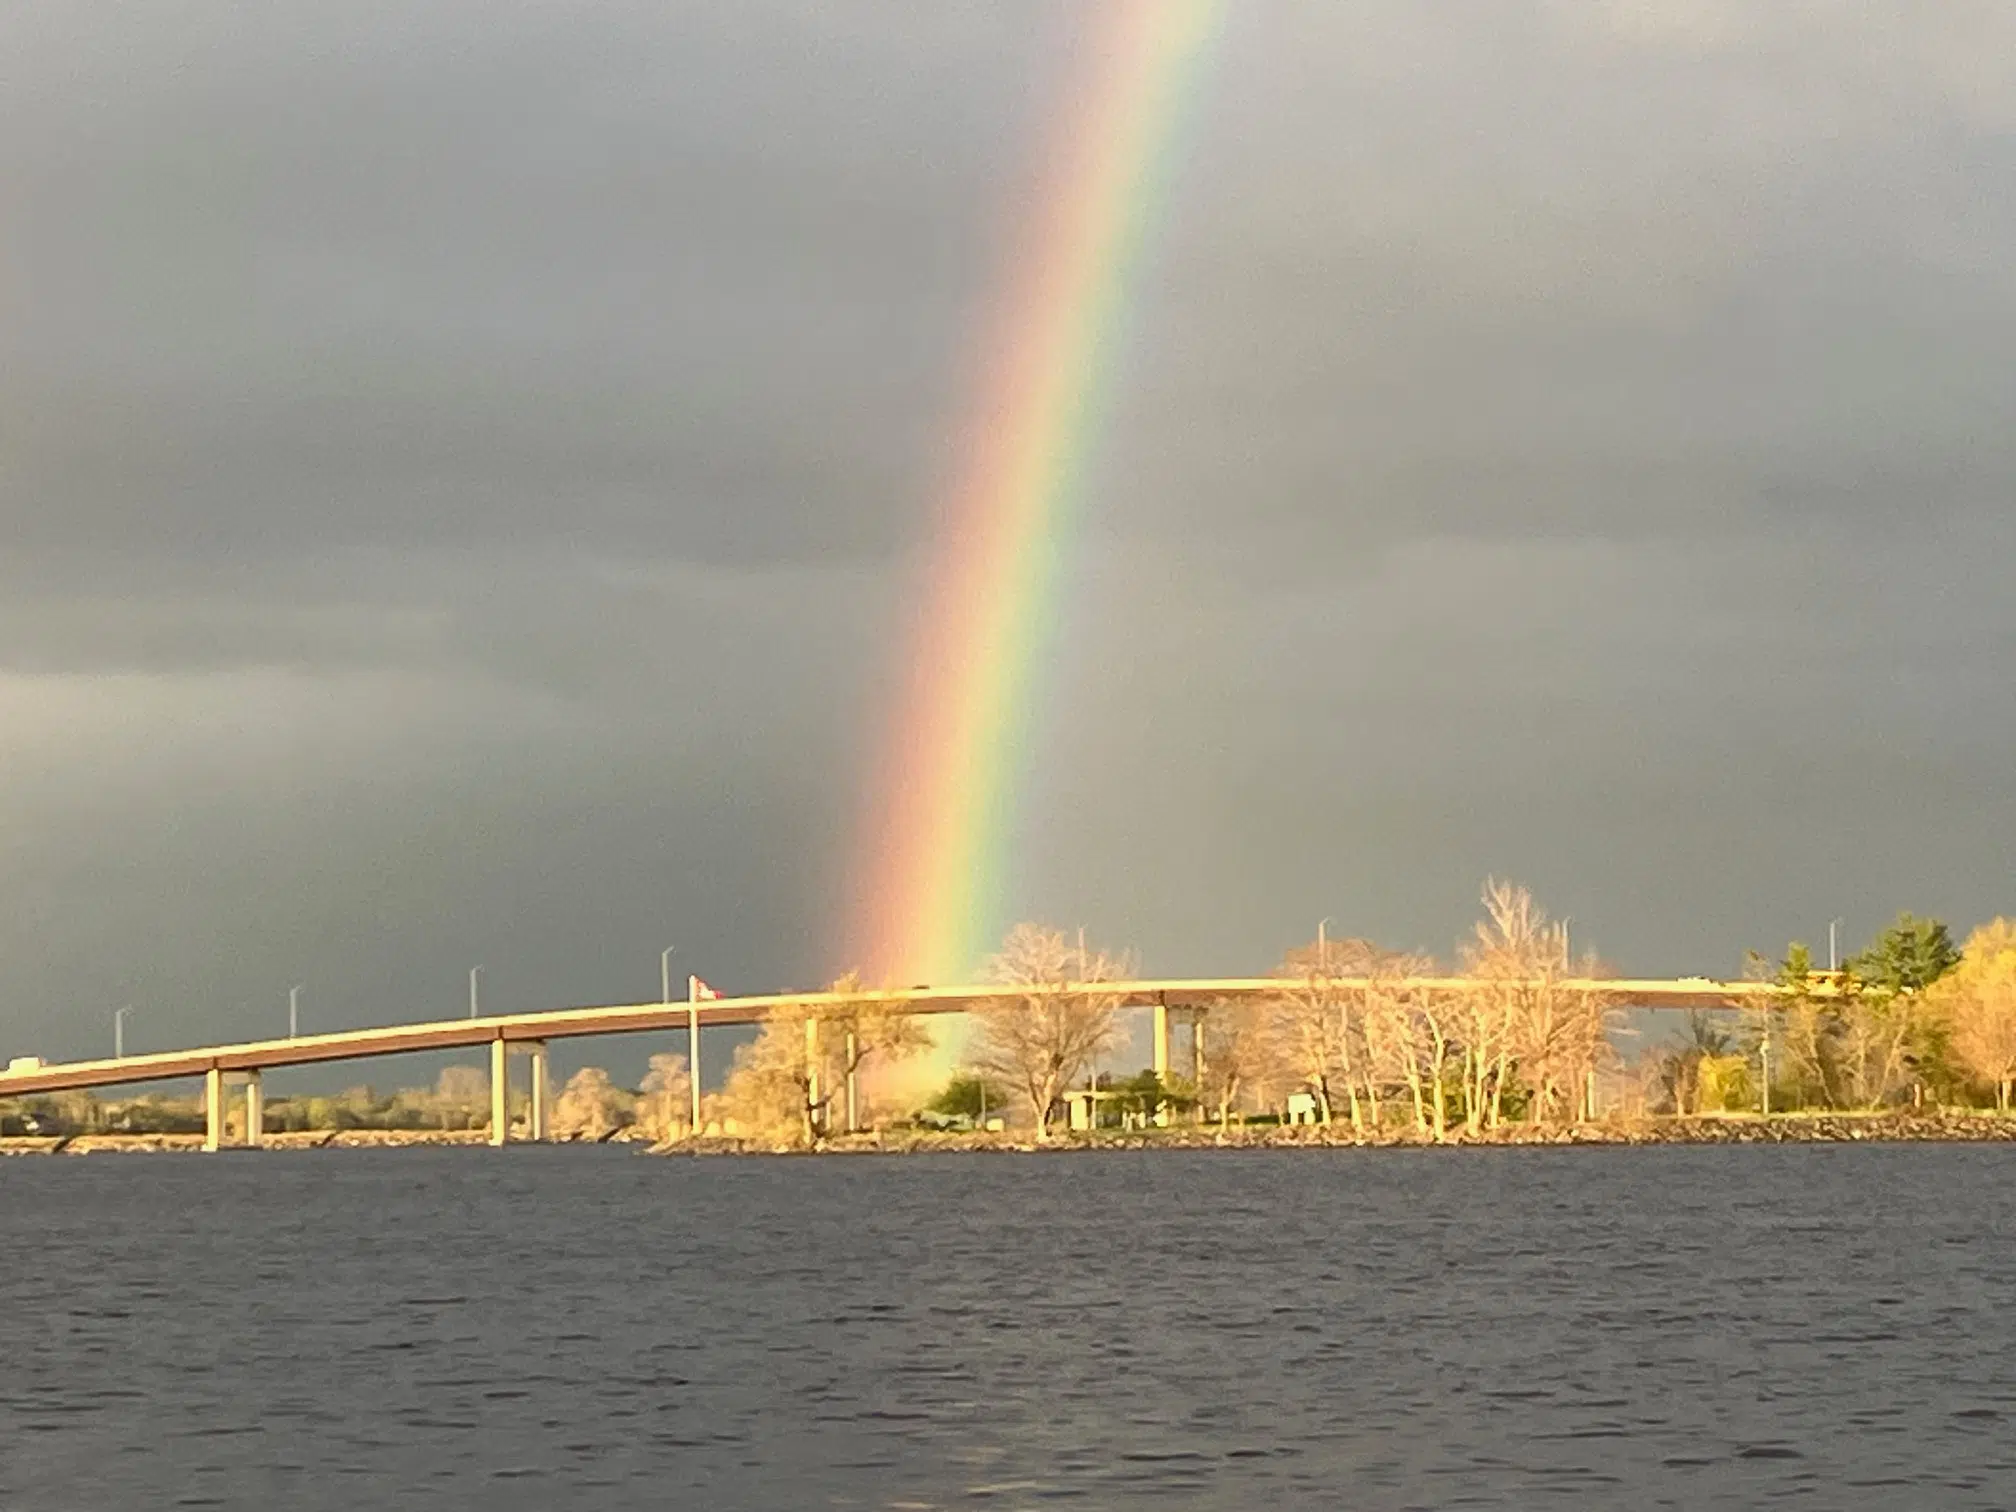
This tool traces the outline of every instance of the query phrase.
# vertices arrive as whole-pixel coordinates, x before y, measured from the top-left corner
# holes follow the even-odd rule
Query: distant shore
[[[771,1153],[859,1155],[947,1152],[1060,1153],[1096,1150],[1331,1148],[1394,1149],[1585,1146],[1589,1147],[1868,1143],[2016,1143],[2016,1117],[1958,1110],[1954,1112],[1792,1114],[1765,1119],[1755,1115],[1667,1116],[1563,1126],[1508,1125],[1475,1135],[1454,1129],[1439,1143],[1408,1127],[1355,1132],[1347,1125],[1314,1126],[1234,1125],[1222,1132],[1215,1126],[1183,1126],[1139,1131],[1059,1134],[1040,1144],[1023,1132],[976,1134],[894,1130],[834,1138],[809,1151],[746,1140],[714,1139],[653,1147],[652,1155]]]
[[[1189,1126],[1139,1131],[1061,1134],[1040,1145],[1024,1133],[943,1133],[904,1129],[837,1137],[810,1151],[747,1139],[712,1137],[648,1147],[656,1155],[818,1154],[825,1155],[891,1155],[921,1153],[1063,1153],[1104,1150],[1314,1148],[1410,1149],[1476,1147],[1583,1147],[1873,1143],[2016,1143],[2016,1116],[1963,1112],[1794,1114],[1765,1119],[1755,1116],[1658,1117],[1567,1126],[1508,1125],[1476,1136],[1453,1130],[1440,1145],[1409,1128],[1355,1133],[1347,1126]],[[0,1156],[107,1154],[202,1153],[201,1134],[97,1134],[0,1138]],[[484,1146],[488,1133],[478,1130],[353,1130],[281,1132],[268,1135],[263,1148],[277,1150]],[[644,1145],[643,1137],[626,1128],[602,1142]]]

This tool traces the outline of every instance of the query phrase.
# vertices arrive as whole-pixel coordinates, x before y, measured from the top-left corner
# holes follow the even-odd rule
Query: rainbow
[[[937,557],[914,633],[908,681],[876,784],[850,948],[868,980],[909,985],[963,980],[999,938],[1035,682],[1055,619],[1061,570],[1076,536],[1086,467],[1098,437],[1139,262],[1165,186],[1183,104],[1220,20],[1223,0],[1111,0],[1100,9],[1085,77],[1050,154],[1041,211],[1029,228],[985,353],[988,366],[935,541]]]

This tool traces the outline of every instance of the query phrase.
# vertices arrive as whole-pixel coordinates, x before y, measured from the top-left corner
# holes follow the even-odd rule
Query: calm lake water
[[[607,1149],[422,1150],[0,1160],[0,1507],[47,1510],[143,1507],[452,1508],[1332,1507],[2008,1508],[2016,1503],[2016,1155],[2004,1147],[1895,1146],[1647,1150],[1319,1151],[827,1159],[652,1159]]]

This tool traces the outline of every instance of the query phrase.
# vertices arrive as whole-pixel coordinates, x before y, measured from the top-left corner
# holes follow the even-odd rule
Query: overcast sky
[[[111,1006],[139,1002],[132,1041],[154,1047],[278,1028],[294,981],[322,1027],[459,1012],[474,963],[497,1010],[653,996],[661,946],[727,991],[813,984],[847,966],[835,942],[864,784],[986,317],[1089,33],[1085,1],[544,4],[17,0],[0,20],[0,1052],[71,1056],[107,1048]],[[1139,296],[1044,700],[1014,898],[1020,910],[1135,949],[1157,973],[1262,970],[1316,925],[1448,953],[1488,872],[1524,879],[1616,964],[1641,973],[1733,972],[1746,946],[1869,932],[1902,906],[1968,923],[2012,907],[2016,633],[2016,9],[1994,2],[1252,0],[1232,6]]]

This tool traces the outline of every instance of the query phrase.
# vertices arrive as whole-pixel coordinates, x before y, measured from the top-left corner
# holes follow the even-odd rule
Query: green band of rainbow
[[[1222,0],[1114,0],[1105,7],[1078,109],[1059,136],[1044,215],[1013,273],[984,390],[968,434],[960,481],[947,503],[936,563],[916,638],[906,702],[881,772],[851,946],[872,980],[911,983],[955,981],[970,972],[998,937],[1015,828],[1033,681],[1056,617],[1058,584],[1084,502],[1080,486],[1101,425],[1137,265],[1159,207],[1182,104],[1220,18]]]

